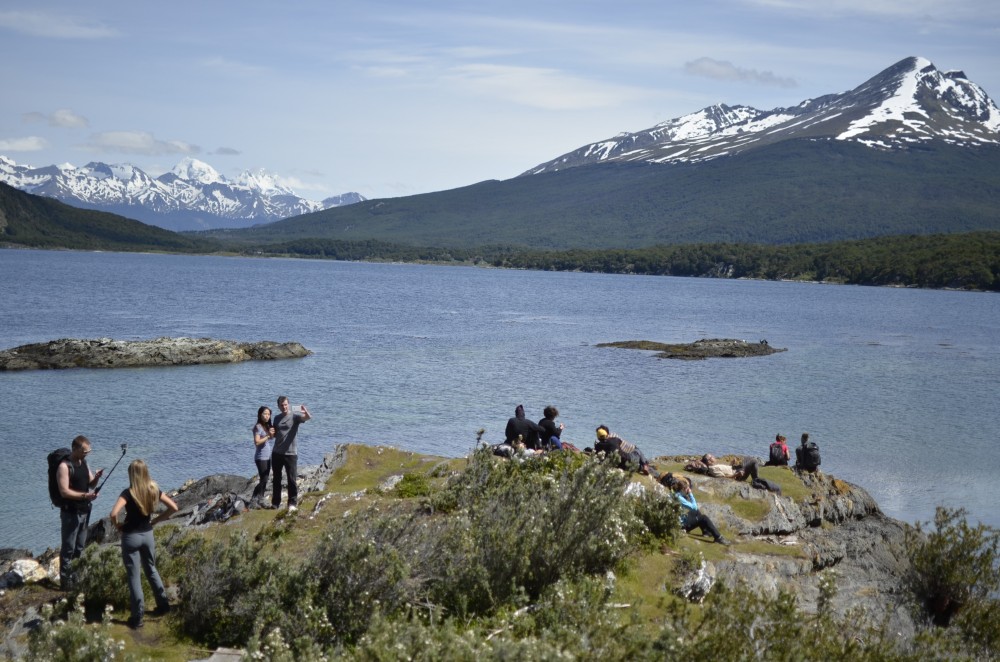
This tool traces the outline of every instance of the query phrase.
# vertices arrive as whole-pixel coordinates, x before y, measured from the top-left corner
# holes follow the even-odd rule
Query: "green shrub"
[[[241,533],[221,542],[210,542],[203,539],[192,539],[183,547],[188,569],[179,581],[180,601],[178,611],[185,633],[211,646],[243,645],[265,625],[280,621],[285,599],[297,599],[294,587],[294,569],[288,569],[265,551],[261,545],[250,541]]]
[[[305,572],[315,584],[316,606],[324,610],[332,625],[326,634],[314,632],[310,633],[323,646],[339,641],[352,642],[367,629],[370,620],[376,612],[394,613],[415,596],[409,577],[409,565],[404,560],[409,550],[404,542],[410,534],[411,519],[402,514],[384,514],[372,509],[350,517],[346,522],[336,523],[327,533],[307,565]]]
[[[108,605],[115,609],[129,611],[130,598],[126,573],[119,546],[105,545],[90,545],[85,550],[83,555],[74,563],[78,570],[78,581],[74,597],[81,599],[87,620],[95,620],[101,617]],[[148,584],[143,574],[142,583],[144,590],[149,590]]]
[[[29,633],[27,659],[35,661],[70,662],[105,662],[113,660],[124,659],[123,651],[124,643],[116,640],[111,636],[107,612],[99,625],[87,625],[84,616],[84,605],[81,597],[75,603],[74,608],[70,609],[65,621],[52,620],[53,610],[51,605],[44,605],[38,627]]]
[[[394,495],[399,498],[407,498],[429,496],[432,490],[428,479],[426,475],[421,473],[404,473],[402,477],[393,490]]]
[[[645,528],[635,512],[634,500],[623,495],[629,478],[621,471],[577,453],[556,453],[522,462],[497,460],[488,449],[481,449],[471,456],[467,470],[452,480],[437,501],[453,504],[454,514],[448,521],[432,562],[439,570],[421,568],[421,574],[433,574],[430,584],[432,597],[454,613],[487,613],[503,604],[517,604],[521,594],[533,601],[546,588],[565,576],[601,574],[616,566],[637,547]]]
[[[680,506],[676,500],[667,495],[660,494],[648,489],[634,499],[634,505],[636,513],[645,526],[646,530],[643,540],[647,547],[659,543],[671,541],[675,538],[680,528]]]

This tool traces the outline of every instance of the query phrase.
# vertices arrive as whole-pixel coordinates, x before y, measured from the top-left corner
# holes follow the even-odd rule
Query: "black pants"
[[[689,532],[696,528],[700,528],[703,534],[711,535],[716,540],[721,539],[721,534],[710,518],[699,510],[688,511],[682,526],[685,532]]]
[[[297,455],[289,455],[273,452],[272,454],[271,467],[273,471],[273,482],[272,503],[275,507],[280,506],[281,502],[282,476],[282,470],[284,470],[287,476],[288,485],[287,489],[289,502],[289,505],[297,505],[297,485],[296,481],[297,473]]]
[[[253,492],[252,499],[256,500],[263,497],[267,487],[267,483],[271,470],[271,460],[255,460],[255,463],[258,470],[259,478],[259,482]]]

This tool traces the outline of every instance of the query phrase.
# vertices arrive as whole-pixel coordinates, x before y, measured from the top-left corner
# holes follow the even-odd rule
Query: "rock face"
[[[739,358],[755,356],[764,356],[788,350],[783,348],[774,348],[765,339],[755,343],[750,343],[744,340],[728,339],[701,339],[691,343],[669,344],[643,340],[623,341],[597,344],[597,347],[612,347],[653,351],[658,351],[657,358],[689,360],[700,360],[708,358]]]
[[[820,573],[831,573],[838,593],[830,605],[840,614],[855,606],[887,618],[894,631],[908,639],[916,630],[906,605],[903,581],[909,566],[904,549],[905,526],[901,523],[884,515],[872,497],[863,488],[819,472],[797,474],[810,493],[808,497],[795,499],[751,487],[748,482],[684,473],[699,496],[701,510],[717,524],[737,533],[740,543],[756,541],[786,548],[788,555],[746,551],[743,544],[733,545],[722,560],[706,561],[696,574],[724,580],[728,583],[743,582],[759,592],[773,594],[781,588],[796,595],[800,607],[809,612],[816,612],[820,591]],[[735,512],[731,504],[757,502],[763,515],[751,521]]]
[[[106,338],[96,339],[62,339],[20,346],[0,352],[0,371],[40,369],[141,367],[217,363],[233,363],[251,360],[271,360],[303,357],[312,353],[297,342],[280,343],[271,341],[243,342],[205,338],[163,337],[152,340],[125,341]]]

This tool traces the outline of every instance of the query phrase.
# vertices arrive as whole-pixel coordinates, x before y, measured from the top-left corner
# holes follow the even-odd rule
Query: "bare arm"
[[[304,404],[300,406],[302,419],[301,422],[305,422],[311,419],[311,415]]]
[[[118,519],[121,511],[126,505],[125,497],[119,496],[112,509],[110,514],[110,518],[114,526],[119,530],[121,530],[123,525]]]
[[[178,511],[178,505],[165,493],[161,491],[160,498],[160,502],[166,506],[166,510],[162,512],[150,522],[154,525],[161,521],[165,520]]]
[[[97,495],[91,492],[82,492],[72,489],[69,484],[69,468],[68,463],[64,462],[59,465],[57,472],[57,482],[60,494],[63,499],[71,501],[93,501]],[[91,479],[92,485],[96,478]]]
[[[256,446],[261,446],[274,436],[274,435],[269,432],[270,428],[265,428],[255,425],[253,429],[254,442]],[[263,432],[259,431],[263,430]]]

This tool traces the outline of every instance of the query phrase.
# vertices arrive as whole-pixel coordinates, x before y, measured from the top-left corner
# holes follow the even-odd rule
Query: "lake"
[[[1000,462],[996,433],[1000,426],[996,396],[1000,382],[1000,301],[995,294],[770,282],[500,270],[479,268],[205,256],[0,250],[4,295],[0,302],[0,348],[66,337],[132,339],[178,336],[301,342],[315,353],[301,360],[164,368],[0,373],[0,397],[9,411],[1,436],[8,474],[0,487],[0,547],[24,547],[36,551],[58,544],[58,513],[47,503],[45,454],[83,433],[93,441],[92,467],[112,467],[126,442],[129,451],[95,504],[95,517],[106,515],[127,480],[126,463],[138,457],[148,460],[154,478],[167,488],[216,472],[255,475],[250,431],[259,405],[274,406],[279,393],[308,406],[314,418],[299,431],[300,466],[315,464],[339,442],[388,445],[425,453],[462,457],[472,449],[480,427],[489,441],[501,441],[504,424],[520,402],[536,420],[547,403],[559,407],[566,439],[581,447],[591,445],[595,426],[604,422],[650,455],[708,452],[764,455],[777,432],[794,444],[805,430],[822,448],[824,470],[868,489],[888,515],[910,522],[929,520],[938,504],[966,508],[975,519],[999,527],[994,482]],[[688,362],[661,360],[646,352],[595,347],[596,343],[632,339],[685,343],[702,338],[764,339],[789,351],[766,357]]]

